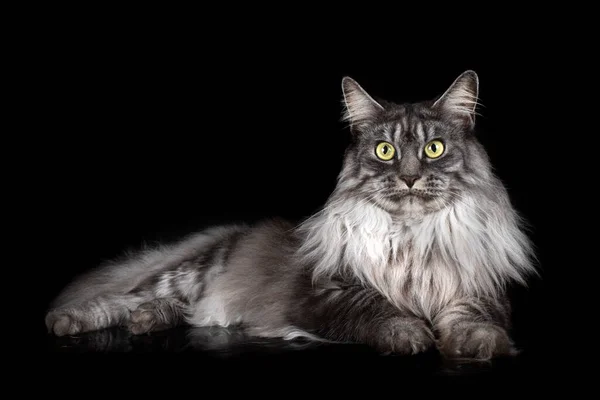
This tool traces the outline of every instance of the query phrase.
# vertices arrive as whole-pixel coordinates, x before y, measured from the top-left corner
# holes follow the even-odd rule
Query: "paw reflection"
[[[61,352],[129,352],[133,350],[131,343],[129,339],[130,335],[127,331],[115,328],[116,329],[109,329],[64,336],[60,337],[50,337],[51,342],[50,344],[51,350]]]

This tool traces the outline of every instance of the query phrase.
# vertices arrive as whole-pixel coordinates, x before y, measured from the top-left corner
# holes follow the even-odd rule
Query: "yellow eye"
[[[377,145],[376,150],[376,154],[379,159],[386,161],[390,160],[394,157],[395,151],[394,147],[389,143],[387,142],[382,142]]]
[[[441,141],[437,140],[432,140],[432,141],[428,143],[425,147],[425,153],[427,157],[434,159],[440,157],[444,152],[444,145]]]

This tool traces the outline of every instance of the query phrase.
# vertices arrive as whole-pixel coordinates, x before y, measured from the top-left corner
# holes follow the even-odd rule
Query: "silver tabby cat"
[[[184,324],[196,326],[236,326],[255,336],[363,343],[383,353],[412,354],[436,347],[444,357],[484,359],[517,353],[510,335],[510,308],[506,293],[509,283],[524,284],[534,270],[532,246],[500,180],[493,173],[486,152],[474,135],[479,82],[475,71],[466,71],[437,99],[418,103],[398,104],[375,100],[355,81],[347,77],[342,81],[345,114],[352,136],[334,192],[319,212],[297,225],[276,219],[250,226],[219,226],[189,236],[176,244],[148,250],[102,266],[75,279],[54,301],[46,317],[47,330],[56,335],[69,335],[116,326],[125,326],[136,335]]]

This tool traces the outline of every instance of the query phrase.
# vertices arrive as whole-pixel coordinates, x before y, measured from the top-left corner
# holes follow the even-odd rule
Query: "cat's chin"
[[[443,202],[439,201],[436,197],[419,194],[408,193],[399,198],[394,199],[394,201],[385,202],[385,209],[396,218],[401,219],[406,219],[417,220],[422,218],[429,214],[437,212],[442,208]]]
[[[397,214],[403,218],[413,219],[417,219],[421,218],[430,212],[426,206],[425,200],[415,195],[408,195],[404,197],[400,202]]]

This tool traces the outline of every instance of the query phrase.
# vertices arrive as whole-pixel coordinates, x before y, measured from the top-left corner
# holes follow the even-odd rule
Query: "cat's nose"
[[[408,175],[410,176],[402,176],[401,179],[406,183],[409,188],[412,188],[414,184],[420,177],[421,176],[412,175]]]

